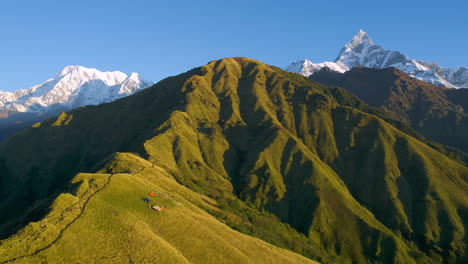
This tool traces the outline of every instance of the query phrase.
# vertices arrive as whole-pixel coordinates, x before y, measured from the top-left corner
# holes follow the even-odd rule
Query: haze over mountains
[[[453,88],[468,88],[468,69],[464,67],[450,68],[445,68],[437,64],[409,58],[405,55],[397,51],[387,50],[380,46],[375,44],[366,32],[360,30],[341,50],[334,62],[330,62],[314,63],[306,59],[293,63],[284,69],[288,71],[299,73],[307,77],[322,68],[327,67],[335,71],[343,73],[358,66],[381,69],[390,67],[394,67],[417,79],[437,85]]]
[[[96,69],[79,66],[68,66],[63,69],[54,77],[40,84],[24,90],[18,90],[14,92],[6,92],[0,91],[0,140],[31,124],[55,115],[63,111],[67,111],[85,105],[96,105],[113,101],[150,86],[152,82],[146,81],[137,73],[132,73],[128,76],[120,71],[106,72],[102,72]]]
[[[367,105],[344,89],[323,85],[296,74],[246,58],[226,58],[166,79],[147,89],[108,104],[79,108],[42,122],[0,144],[0,232],[4,237],[24,227],[21,231],[0,243],[0,261],[27,263],[32,261],[77,262],[114,260],[118,263],[153,260],[150,249],[156,247],[161,260],[173,259],[188,263],[218,263],[222,260],[239,263],[256,263],[256,256],[271,246],[237,233],[233,229],[323,263],[467,263],[468,169],[464,163],[433,148],[412,136],[411,131],[381,111]],[[159,192],[154,202],[168,204],[168,211],[157,215],[140,200],[150,190]],[[274,248],[265,255],[275,254],[271,261],[306,263],[300,256]],[[112,241],[120,241],[129,247],[125,253]],[[200,229],[210,236],[205,242]],[[251,252],[247,254],[243,245],[249,245]],[[84,245],[73,247],[77,240]]]

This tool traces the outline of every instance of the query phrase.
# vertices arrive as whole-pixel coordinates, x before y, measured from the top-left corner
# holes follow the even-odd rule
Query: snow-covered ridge
[[[360,30],[341,50],[335,61],[331,62],[314,63],[309,60],[303,60],[290,64],[285,70],[302,74],[307,77],[325,66],[335,71],[341,72],[345,72],[357,66],[362,66],[379,69],[393,67],[400,69],[414,78],[438,85],[453,88],[468,88],[468,68],[459,67],[452,69],[448,68],[444,68],[437,64],[411,59],[397,51],[387,50],[382,47],[375,44],[366,32]]]
[[[95,105],[110,102],[134,93],[139,90],[146,88],[154,83],[145,80],[137,73],[132,73],[128,76],[120,71],[106,72],[102,72],[93,68],[88,68],[81,66],[67,66],[60,71],[56,76],[40,84],[27,89],[18,90],[14,92],[6,92],[0,91],[0,111],[4,117],[14,113],[21,112],[44,113],[56,109],[68,110],[85,105]]]

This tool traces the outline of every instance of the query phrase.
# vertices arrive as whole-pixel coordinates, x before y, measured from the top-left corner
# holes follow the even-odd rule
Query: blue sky
[[[334,60],[342,46],[360,29],[366,30],[376,43],[388,49],[397,50],[413,58],[436,62],[447,67],[468,66],[468,1],[373,1],[274,1],[237,0],[233,1],[162,1],[158,0],[108,1],[104,0],[58,1],[14,0],[0,3],[0,90],[9,91],[27,88],[52,77],[66,65],[81,65],[102,70],[119,70],[126,73],[139,72],[148,80],[157,81],[223,57],[240,56],[250,57],[274,65],[283,67],[296,60],[307,58],[316,62]]]

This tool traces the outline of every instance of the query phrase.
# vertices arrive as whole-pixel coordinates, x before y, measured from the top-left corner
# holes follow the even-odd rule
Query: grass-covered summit
[[[165,176],[212,201],[211,207],[200,207],[235,229],[317,260],[330,263],[433,263],[466,261],[467,187],[468,170],[466,166],[451,159],[386,122],[391,120],[358,100],[343,89],[327,87],[310,81],[301,76],[247,58],[229,58],[211,62],[181,75],[168,78],[137,94],[108,104],[78,109],[37,124],[0,145],[0,213],[3,235],[14,229],[11,219],[22,219],[27,208],[27,219],[35,221],[44,216],[43,208],[50,204],[46,198],[68,191],[69,183],[78,172],[98,172],[104,166],[112,174],[112,158],[115,152],[136,152],[147,162],[165,171]],[[122,213],[136,208],[117,207],[117,212]],[[129,169],[128,174],[139,174]],[[134,188],[128,183],[129,193]],[[159,184],[150,179],[151,184]]]

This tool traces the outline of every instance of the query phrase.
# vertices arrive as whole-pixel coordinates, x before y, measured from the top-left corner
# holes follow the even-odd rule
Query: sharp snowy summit
[[[345,72],[357,66],[362,66],[381,69],[383,68],[394,67],[403,71],[416,79],[422,80],[437,85],[453,88],[468,88],[468,69],[463,67],[453,68],[444,68],[439,65],[409,58],[398,51],[387,50],[380,46],[375,44],[366,32],[360,30],[341,50],[335,61],[331,62],[314,63],[306,59],[293,63],[286,68],[286,70],[299,73],[305,76],[309,76],[322,68],[327,67],[335,71],[341,72]]]
[[[0,91],[0,116],[4,118],[17,113],[44,113],[52,111],[61,111],[68,110],[85,105],[95,105],[110,102],[129,95],[141,89],[148,87],[154,83],[146,81],[137,73],[132,73],[128,76],[120,71],[106,72],[102,72],[96,69],[79,66],[68,66],[63,69],[54,77],[40,84],[24,90],[18,90],[14,92],[6,92]]]

